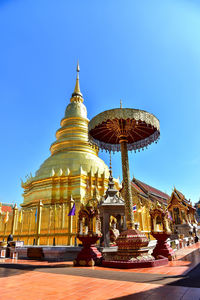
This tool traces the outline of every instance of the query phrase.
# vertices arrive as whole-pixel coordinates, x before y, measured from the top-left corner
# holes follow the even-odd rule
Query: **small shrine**
[[[108,190],[107,188],[104,198],[103,196],[98,207],[100,211],[100,216],[103,229],[103,239],[101,242],[101,246],[106,247],[113,246],[116,244],[115,242],[120,232],[126,228],[125,213],[125,206],[124,201],[121,196],[119,192],[115,187],[115,185],[112,174],[111,162],[110,165],[110,173],[108,185]]]
[[[94,266],[95,264],[99,264],[102,256],[100,252],[97,249],[95,245],[102,235],[101,232],[101,226],[99,210],[97,207],[99,201],[94,197],[88,201],[86,205],[82,205],[78,215],[78,231],[77,238],[82,242],[83,248],[80,252],[77,257],[74,261],[74,266]]]
[[[172,221],[171,217],[165,206],[161,206],[159,202],[158,201],[150,211],[151,221],[151,233],[152,235],[157,241],[156,247],[154,249],[152,254],[156,259],[160,256],[162,256],[166,257],[170,260],[172,260],[174,253],[173,249],[168,245],[167,240],[170,236],[172,232],[171,231],[170,226],[171,228]]]

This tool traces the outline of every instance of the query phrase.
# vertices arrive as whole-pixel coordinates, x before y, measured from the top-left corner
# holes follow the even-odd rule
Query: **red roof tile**
[[[132,186],[139,192],[143,194],[144,194],[144,192],[138,185],[137,186],[135,182],[131,182]]]
[[[151,193],[152,193],[166,199],[169,199],[170,197],[169,195],[153,187],[142,182],[138,180],[138,181],[145,189]]]
[[[12,206],[10,205],[2,205],[1,210],[3,212],[8,212],[6,211],[11,212],[12,212]]]
[[[160,200],[166,203],[170,198],[170,196],[168,194],[164,193],[161,191],[141,181],[134,178],[133,177],[132,186],[133,186],[140,192],[144,194],[150,193],[149,194],[155,197],[157,196],[158,198],[158,200]]]

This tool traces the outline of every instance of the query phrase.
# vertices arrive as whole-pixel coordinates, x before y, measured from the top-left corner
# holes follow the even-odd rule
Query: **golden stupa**
[[[20,235],[20,239],[29,244],[35,243],[40,244],[52,244],[51,237],[57,238],[56,244],[71,244],[76,230],[76,215],[73,219],[73,224],[68,214],[74,202],[78,212],[81,204],[85,202],[87,198],[98,192],[100,196],[104,194],[108,184],[109,170],[106,164],[98,156],[99,149],[88,142],[88,125],[87,110],[83,102],[83,97],[80,90],[79,79],[79,63],[77,66],[77,75],[75,88],[69,103],[65,111],[65,115],[61,122],[61,126],[56,133],[56,141],[50,146],[51,156],[46,159],[34,176],[29,176],[25,182],[22,182],[24,202],[21,204],[23,212],[23,227],[21,233],[15,230],[15,234]],[[38,217],[40,224],[35,241],[33,240],[36,226],[35,215],[39,212],[43,217]],[[70,236],[67,242],[66,235]]]

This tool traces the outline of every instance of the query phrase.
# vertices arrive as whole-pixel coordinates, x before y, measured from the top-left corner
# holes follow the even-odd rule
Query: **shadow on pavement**
[[[176,281],[170,283],[169,285],[174,286],[182,286],[189,287],[200,288],[200,262],[196,267],[189,272],[188,271],[187,275],[183,276],[183,278]],[[199,292],[199,300],[200,298],[200,290]]]

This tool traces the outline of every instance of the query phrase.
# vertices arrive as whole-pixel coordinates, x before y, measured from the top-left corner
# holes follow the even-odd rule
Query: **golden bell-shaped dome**
[[[36,172],[36,176],[35,178],[39,179],[44,178],[50,176],[53,169],[57,174],[61,168],[65,174],[69,169],[71,175],[78,173],[80,168],[87,173],[92,170],[94,173],[98,171],[100,175],[104,173],[107,178],[109,177],[109,172],[108,168],[104,162],[98,156],[98,148],[95,146],[90,144],[88,140],[88,127],[87,110],[83,102],[83,97],[80,91],[79,78],[79,65],[77,65],[77,75],[75,88],[69,103],[65,111],[65,115],[61,122],[61,128],[58,129],[56,133],[56,141],[52,144],[50,148],[51,152],[51,156],[41,165],[40,169]]]
[[[87,110],[85,106],[82,102],[78,101],[74,101],[70,103],[67,107],[65,111],[65,118],[78,117],[83,118],[87,118]]]

